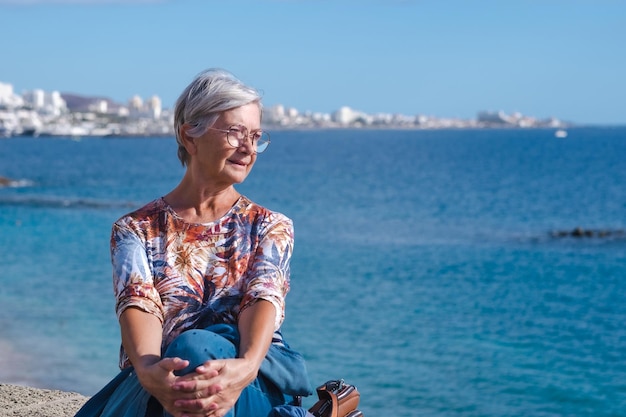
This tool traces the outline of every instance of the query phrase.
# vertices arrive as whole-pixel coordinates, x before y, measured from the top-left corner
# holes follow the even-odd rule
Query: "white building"
[[[263,122],[270,124],[280,124],[285,118],[285,109],[283,105],[279,104],[274,106],[264,108],[263,113]]]
[[[354,122],[360,115],[360,113],[355,111],[349,107],[343,106],[332,114],[332,120],[342,125],[348,125]]]
[[[162,110],[162,104],[161,99],[157,96],[156,95],[149,98],[146,102],[146,109],[149,114],[151,118],[156,119],[160,118]]]
[[[151,97],[144,102],[140,96],[136,95],[128,101],[129,117],[133,119],[140,119],[147,118],[156,120],[160,118],[162,111],[162,103],[160,98],[156,95]]]
[[[103,114],[107,114],[109,109],[108,102],[105,100],[97,100],[97,101],[93,103],[89,106],[89,110],[94,112],[97,113]]]
[[[486,111],[482,111],[478,113],[477,117],[477,121],[480,123],[492,124],[505,125],[514,125],[515,123],[514,119],[510,116],[500,110],[496,112]]]
[[[134,95],[134,96],[130,98],[128,102],[129,114],[131,117],[137,117],[141,116],[141,114],[143,107],[143,100],[140,96],[136,95]]]
[[[14,93],[12,84],[4,83],[0,83],[0,106],[10,108],[14,108],[23,106],[23,99],[19,96]]]
[[[30,106],[34,110],[41,114],[56,116],[58,116],[66,112],[67,108],[67,104],[58,91],[46,92],[40,89],[31,90],[23,92],[22,96],[24,103]]]

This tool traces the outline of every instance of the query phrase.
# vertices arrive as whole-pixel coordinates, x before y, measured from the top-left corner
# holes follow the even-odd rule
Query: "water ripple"
[[[135,202],[127,201],[106,200],[77,197],[44,196],[36,195],[23,195],[13,196],[0,196],[0,206],[16,206],[40,208],[47,208],[94,209],[127,208],[136,207],[139,205]]]

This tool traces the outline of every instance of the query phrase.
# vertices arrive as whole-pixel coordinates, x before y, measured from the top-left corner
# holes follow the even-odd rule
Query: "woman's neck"
[[[240,195],[232,186],[222,189],[218,189],[207,187],[200,188],[195,187],[183,180],[179,185],[164,197],[165,202],[182,218],[186,221],[192,223],[207,223],[215,221],[225,215],[239,199]]]

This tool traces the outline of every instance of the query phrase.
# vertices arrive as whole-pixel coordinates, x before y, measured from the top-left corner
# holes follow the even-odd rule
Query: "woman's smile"
[[[247,163],[242,160],[227,159],[228,162],[235,165],[245,167],[247,167],[249,163]]]

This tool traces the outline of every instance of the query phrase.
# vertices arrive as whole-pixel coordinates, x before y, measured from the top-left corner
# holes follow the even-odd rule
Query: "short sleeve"
[[[163,322],[164,318],[164,309],[158,292],[155,287],[152,271],[145,246],[138,236],[125,226],[117,223],[113,227],[111,239],[111,256],[112,260],[114,292],[116,301],[116,313],[119,318],[128,307],[134,307],[156,316]]]
[[[271,302],[276,308],[275,330],[279,329],[285,317],[285,297],[290,287],[290,261],[293,249],[294,239],[293,223],[290,219],[279,213],[271,213],[268,217],[253,258],[246,290],[241,303],[241,311],[253,304],[257,300],[261,299]]]

